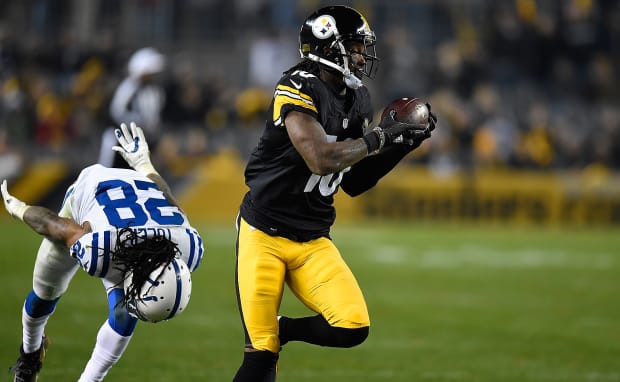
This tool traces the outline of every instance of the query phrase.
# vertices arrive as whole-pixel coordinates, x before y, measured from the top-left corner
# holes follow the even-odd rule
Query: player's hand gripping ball
[[[389,114],[397,121],[412,124],[426,124],[428,127],[429,121],[430,111],[427,105],[427,103],[418,98],[403,97],[395,100],[385,107],[382,113],[381,120]]]
[[[396,121],[419,126],[425,126],[423,134],[417,129],[403,135],[403,143],[407,143],[412,146],[418,146],[424,140],[430,137],[432,132],[435,128],[437,120],[436,116],[431,111],[431,105],[427,102],[419,98],[413,97],[403,97],[393,101],[384,108],[381,117],[382,120],[391,116]]]

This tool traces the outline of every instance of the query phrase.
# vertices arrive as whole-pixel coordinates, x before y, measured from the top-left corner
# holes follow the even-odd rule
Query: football
[[[404,98],[399,98],[393,101],[385,107],[380,118],[382,119],[388,115],[391,114],[396,121],[414,124],[424,124],[428,126],[429,120],[429,110],[425,101],[419,98],[409,97],[402,97]]]

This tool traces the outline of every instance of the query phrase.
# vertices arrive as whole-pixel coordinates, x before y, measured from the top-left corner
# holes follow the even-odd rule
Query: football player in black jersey
[[[360,80],[365,76],[373,78],[378,58],[374,53],[375,37],[366,20],[357,10],[344,6],[330,6],[318,10],[305,20],[299,35],[302,61],[284,73],[276,87],[265,130],[246,167],[245,179],[249,189],[242,202],[238,219],[236,279],[238,303],[246,338],[243,362],[233,381],[274,381],[279,351],[287,341],[301,341],[322,346],[351,347],[362,343],[368,335],[370,320],[364,297],[354,276],[330,238],[330,229],[335,219],[333,198],[339,187],[352,196],[359,195],[372,187],[406,155],[428,138],[437,120],[432,114],[427,125],[401,124],[388,115],[376,128],[368,128],[373,115],[369,92]],[[284,284],[316,315],[300,318],[278,317]]]

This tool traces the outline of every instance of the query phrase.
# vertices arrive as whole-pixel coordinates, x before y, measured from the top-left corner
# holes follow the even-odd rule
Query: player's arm
[[[383,149],[395,144],[399,146],[398,137],[402,142],[402,136],[410,131],[418,130],[420,126],[395,121],[393,118],[382,120],[380,125],[360,138],[353,140],[329,142],[326,134],[319,122],[311,115],[293,110],[286,115],[285,122],[289,138],[312,172],[318,175],[325,175],[338,172],[358,162],[367,156],[377,154]]]
[[[429,111],[428,129],[425,125],[413,125],[405,130],[398,144],[393,144],[380,151],[377,155],[369,156],[353,166],[343,177],[341,187],[345,192],[351,196],[356,196],[368,190],[376,185],[378,181],[388,173],[410,152],[420,146],[423,141],[429,138],[437,123],[437,117],[432,113],[430,104],[427,104]],[[383,118],[379,126],[390,126],[393,122],[393,116],[389,115]]]
[[[182,211],[181,207],[174,196],[173,197],[172,191],[168,184],[158,172],[154,172],[146,175],[146,176],[153,181],[164,194],[167,200],[173,205],[178,208]]]
[[[285,121],[285,125],[290,139],[293,145],[303,158],[311,172],[318,175],[325,175],[338,172],[356,163],[368,155],[368,150],[367,146],[361,138],[360,139],[337,142],[329,142],[326,134],[323,128],[317,120],[309,114],[293,110],[287,113]]]
[[[8,193],[6,180],[4,180],[1,186],[1,191],[5,206],[8,212],[13,216],[23,221],[39,234],[45,236],[51,240],[57,242],[70,246],[82,236],[86,233],[90,231],[90,225],[86,221],[82,227],[71,219],[67,218],[61,217],[56,213],[44,207],[28,205],[22,201]]]
[[[348,172],[344,174],[340,187],[350,196],[357,196],[368,190],[376,185],[380,179],[388,173],[411,151],[410,147],[403,145],[393,145],[383,150],[378,154],[373,156],[369,156],[353,166]]]
[[[121,124],[119,129],[115,129],[115,134],[120,146],[115,146],[111,149],[120,153],[125,160],[133,169],[151,179],[158,187],[162,191],[169,202],[181,210],[181,208],[176,199],[173,195],[170,187],[160,174],[156,170],[153,166],[150,159],[150,152],[142,129],[132,122],[129,130],[125,124]]]

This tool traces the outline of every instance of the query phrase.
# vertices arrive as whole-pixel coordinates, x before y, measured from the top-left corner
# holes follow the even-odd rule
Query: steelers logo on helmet
[[[336,27],[336,23],[335,19],[331,16],[327,15],[322,15],[315,19],[312,25],[312,31],[315,37],[319,39],[326,39],[332,37],[337,30]]]

